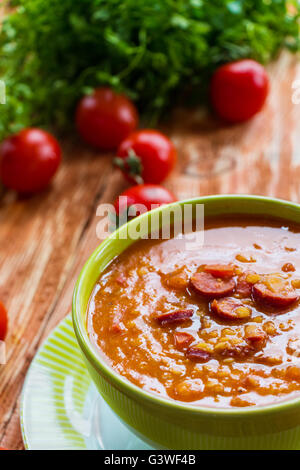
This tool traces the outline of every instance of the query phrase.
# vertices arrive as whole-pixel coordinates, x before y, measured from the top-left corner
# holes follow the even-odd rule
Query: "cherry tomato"
[[[7,312],[3,304],[0,301],[0,341],[4,341],[5,338],[7,333],[7,325],[8,323]]]
[[[24,194],[31,194],[42,190],[47,187],[57,170],[61,161],[61,149],[56,139],[50,134],[42,130],[35,128],[27,128],[4,140],[0,147],[0,178],[5,186],[18,192]]]
[[[176,150],[173,144],[169,138],[160,132],[146,129],[134,132],[131,134],[121,143],[117,152],[117,157],[114,161],[116,165],[120,167],[128,180],[132,183],[148,183],[159,184],[166,178],[175,165],[176,159]]]
[[[163,187],[158,185],[150,184],[145,184],[143,185],[138,185],[131,187],[123,192],[115,202],[115,208],[118,215],[124,214],[130,207],[140,204],[145,206],[145,210],[141,211],[141,213],[147,212],[153,208],[152,205],[156,204],[156,207],[167,204],[177,201],[175,197],[170,191]]]
[[[123,95],[119,94],[108,88],[99,88],[94,90],[93,94],[83,97],[79,103],[76,113],[76,122],[79,133],[83,139],[89,144],[97,148],[105,150],[110,150],[117,149],[118,145],[133,131],[137,128],[138,122],[138,114],[137,110],[131,101]]]
[[[269,89],[269,78],[263,66],[255,61],[247,59],[248,60],[241,60],[226,64],[217,69],[212,78],[211,85],[211,94],[212,104],[219,116],[229,122],[242,122],[248,120],[261,110],[265,102]]]

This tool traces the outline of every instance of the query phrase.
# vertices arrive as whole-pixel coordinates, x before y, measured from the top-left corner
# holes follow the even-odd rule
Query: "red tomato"
[[[5,186],[18,192],[24,194],[31,194],[42,190],[47,187],[58,168],[61,161],[61,149],[56,139],[50,134],[42,130],[35,128],[27,128],[4,140],[0,147],[0,178]]]
[[[130,133],[135,130],[138,124],[138,113],[132,102],[124,96],[116,93],[112,90],[108,88],[99,88],[94,90],[93,94],[83,97],[79,103],[76,113],[76,120],[77,128],[82,138],[89,144],[97,148],[105,150],[112,150],[117,148],[121,141],[127,137]]]
[[[145,210],[141,211],[141,213],[146,212],[152,208],[151,206],[155,204],[157,207],[162,205],[171,203],[176,201],[175,197],[170,191],[163,187],[158,185],[150,184],[143,185],[137,185],[130,188],[124,191],[115,202],[116,211],[118,215],[122,214],[132,206],[139,204],[145,205]],[[121,200],[120,197],[124,197]]]
[[[212,78],[211,85],[211,97],[213,106],[220,117],[230,122],[240,122],[248,120],[261,110],[265,102],[269,89],[269,81],[268,76],[263,66],[255,61],[249,60],[241,60],[226,64],[217,69]]]
[[[121,168],[128,180],[132,183],[148,183],[159,184],[166,178],[175,165],[176,159],[176,150],[170,139],[162,133],[155,130],[141,130],[132,133],[120,144],[115,161],[115,164]]]
[[[5,338],[7,333],[7,325],[8,323],[7,312],[3,304],[0,301],[0,341],[4,341]]]

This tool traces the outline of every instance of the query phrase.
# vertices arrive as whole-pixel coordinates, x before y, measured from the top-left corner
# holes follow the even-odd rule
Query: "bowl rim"
[[[91,269],[95,264],[99,264],[99,260],[104,250],[112,243],[118,240],[116,236],[121,230],[126,230],[129,225],[136,224],[143,218],[149,217],[150,212],[160,212],[177,205],[203,203],[214,201],[234,200],[259,202],[281,206],[287,206],[300,212],[300,204],[290,201],[272,197],[240,194],[230,194],[218,195],[220,194],[185,199],[168,204],[143,214],[130,221],[119,228],[103,241],[99,245],[86,262],[79,276],[74,289],[72,305],[72,312],[73,326],[78,343],[85,357],[94,369],[107,381],[122,393],[131,398],[138,398],[151,405],[160,406],[171,411],[190,413],[199,416],[217,418],[245,418],[265,414],[272,414],[275,412],[289,412],[300,405],[300,392],[299,397],[288,399],[265,405],[256,405],[249,407],[226,408],[224,407],[202,406],[174,400],[147,391],[130,382],[127,378],[121,375],[113,369],[103,356],[103,359],[92,344],[89,338],[86,327],[83,323],[80,308],[80,302],[81,290],[85,277],[88,276]],[[280,219],[291,220],[283,215]]]

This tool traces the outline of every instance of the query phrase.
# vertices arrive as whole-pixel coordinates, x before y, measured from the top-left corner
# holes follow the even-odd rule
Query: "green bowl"
[[[100,245],[88,260],[80,275],[75,288],[73,300],[73,323],[76,336],[88,370],[101,395],[112,409],[134,433],[156,448],[182,449],[300,449],[300,397],[271,405],[246,408],[229,409],[202,407],[166,399],[142,390],[114,371],[99,355],[90,342],[86,327],[86,314],[88,302],[93,289],[101,273],[111,261],[135,241],[125,237],[139,226],[142,233],[148,230],[148,223],[151,213],[146,213],[123,226]],[[186,200],[154,210],[159,214],[183,204],[204,204],[205,215],[244,214],[251,214],[269,217],[278,217],[300,224],[300,206],[290,202],[270,198],[253,196],[219,195]]]

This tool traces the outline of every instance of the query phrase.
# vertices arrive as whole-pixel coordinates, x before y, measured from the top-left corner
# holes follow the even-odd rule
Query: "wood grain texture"
[[[64,144],[64,162],[52,187],[46,192],[30,199],[20,200],[12,193],[6,193],[0,203],[0,299],[4,301],[9,311],[10,330],[7,342],[8,362],[5,366],[0,366],[0,446],[16,449],[23,449],[19,425],[19,398],[26,371],[37,349],[45,337],[69,311],[74,284],[83,263],[100,242],[96,235],[96,228],[99,218],[96,214],[98,204],[111,202],[125,186],[123,179],[111,165],[111,157],[100,155],[75,142]],[[271,93],[263,112],[246,124],[235,126],[226,126],[217,120],[206,110],[189,111],[177,110],[164,130],[172,137],[178,149],[179,157],[177,168],[166,184],[181,199],[192,196],[221,193],[248,193],[275,196],[296,201],[300,201],[300,106],[292,103],[292,82],[300,76],[300,69],[298,61],[285,53],[269,68],[271,79]]]

